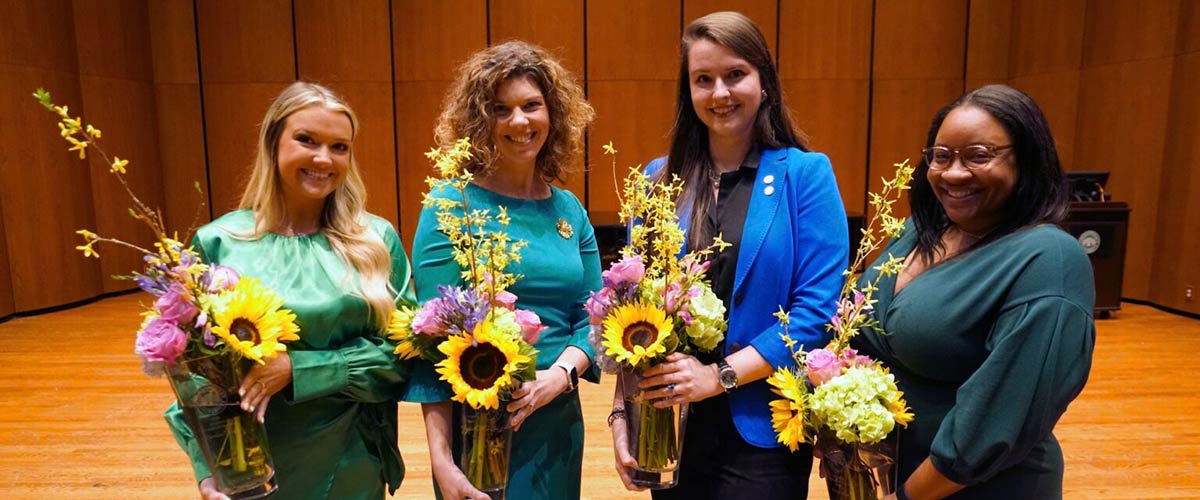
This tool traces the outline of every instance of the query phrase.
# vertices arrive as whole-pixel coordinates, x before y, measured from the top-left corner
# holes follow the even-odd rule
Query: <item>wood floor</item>
[[[132,353],[133,334],[139,322],[136,311],[141,295],[107,299],[81,308],[0,323],[0,499],[185,499],[197,497],[190,469],[160,416],[172,398],[164,380],[144,378]],[[1200,351],[1200,321],[1170,315],[1145,306],[1128,304],[1111,319],[1100,321],[1094,368],[1082,397],[1074,402],[1056,430],[1066,455],[1065,492],[1068,499],[1200,499],[1200,378],[1196,356]],[[613,474],[610,438],[604,423],[612,392],[611,378],[599,386],[586,384],[582,389],[587,432],[583,480],[584,499],[646,499],[650,495],[627,493]],[[417,405],[400,405],[400,447],[408,465],[408,476],[394,498],[423,499],[432,497],[428,459]],[[815,476],[810,499],[827,498]]]

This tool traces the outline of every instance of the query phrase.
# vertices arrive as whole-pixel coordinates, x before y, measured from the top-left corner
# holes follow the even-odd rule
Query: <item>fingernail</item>
[[[246,391],[244,390],[246,389],[239,388],[238,393],[240,397],[244,397]]]

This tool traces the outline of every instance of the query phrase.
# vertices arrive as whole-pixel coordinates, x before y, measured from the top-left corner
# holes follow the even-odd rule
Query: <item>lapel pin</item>
[[[770,175],[766,175],[763,179],[764,184],[768,184],[766,185],[772,184],[774,180],[774,176],[769,174]]]
[[[774,192],[774,187],[772,186],[766,186],[763,191],[766,196],[771,196]]]

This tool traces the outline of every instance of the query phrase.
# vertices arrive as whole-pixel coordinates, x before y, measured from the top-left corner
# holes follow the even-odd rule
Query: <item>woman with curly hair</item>
[[[516,306],[537,313],[546,328],[535,345],[539,352],[536,378],[515,391],[508,405],[514,430],[507,497],[525,499],[579,499],[584,431],[579,399],[575,390],[579,376],[597,383],[599,373],[592,363],[594,352],[588,342],[588,317],[583,307],[591,292],[600,288],[600,263],[593,229],[578,198],[550,182],[562,179],[581,153],[585,128],[595,115],[576,80],[544,49],[519,41],[510,41],[476,53],[461,68],[446,98],[436,130],[437,142],[446,148],[462,137],[470,137],[473,155],[469,165],[476,177],[466,190],[472,209],[506,208],[511,221],[506,230],[511,237],[530,244],[521,261],[508,266],[510,271],[524,277],[508,289],[519,297]],[[489,498],[471,485],[456,464],[460,448],[460,412],[450,401],[450,387],[437,379],[429,362],[418,361],[404,400],[422,403],[436,487],[444,498]],[[446,235],[437,230],[436,208],[425,208],[421,213],[413,246],[418,299],[427,300],[437,295],[437,286],[461,283],[460,269],[452,256],[452,246]]]

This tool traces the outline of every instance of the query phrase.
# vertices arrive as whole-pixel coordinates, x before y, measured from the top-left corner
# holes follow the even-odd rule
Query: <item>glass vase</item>
[[[882,441],[870,444],[858,443],[846,443],[836,438],[834,434],[823,428],[814,445],[815,451],[820,460],[820,474],[825,480],[830,500],[878,500],[895,491],[896,481],[896,454],[898,442],[898,433],[894,432]]]
[[[462,404],[462,448],[460,460],[461,468],[468,479],[475,488],[488,494],[491,500],[504,500],[507,486],[512,436],[512,430],[509,424],[510,413],[503,409],[474,409],[468,404]]]
[[[176,366],[168,368],[168,376],[186,421],[202,451],[206,462],[218,489],[233,500],[242,500],[266,498],[276,491],[275,471],[267,443],[265,428],[253,415],[241,410],[238,389],[248,362],[228,353],[180,361]]]
[[[641,371],[622,368],[618,381],[624,401],[626,433],[629,453],[639,465],[629,472],[631,480],[634,484],[652,489],[666,489],[677,485],[686,423],[687,404],[678,404],[665,408],[656,408],[651,401],[644,398],[644,390],[637,388],[643,377]]]

